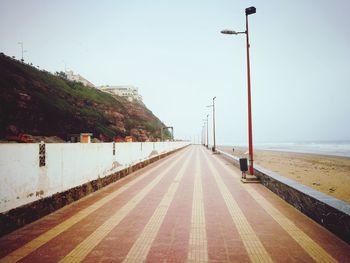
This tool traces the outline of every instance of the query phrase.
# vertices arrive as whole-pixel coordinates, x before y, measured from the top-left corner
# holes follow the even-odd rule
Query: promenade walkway
[[[0,262],[181,262],[350,262],[350,246],[299,212],[260,184],[241,184],[239,171],[220,157],[200,146],[191,146],[150,165],[91,195],[6,236],[0,238]]]

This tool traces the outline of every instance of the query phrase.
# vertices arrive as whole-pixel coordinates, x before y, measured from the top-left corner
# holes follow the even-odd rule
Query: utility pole
[[[25,51],[23,47],[24,43],[22,42],[18,42],[18,43],[21,47],[21,61],[24,62],[24,56],[23,58],[24,52],[28,52],[26,50]]]
[[[63,59],[62,61],[64,65],[64,72],[65,74],[67,70],[67,66],[65,61]]]

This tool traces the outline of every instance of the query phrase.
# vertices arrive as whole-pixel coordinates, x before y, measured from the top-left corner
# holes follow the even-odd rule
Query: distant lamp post
[[[215,128],[215,102],[216,96],[211,100],[213,100],[213,104],[211,105],[206,106],[208,107],[212,107],[213,109],[213,146],[212,151],[215,152],[216,150],[216,143]]]
[[[209,124],[208,126],[208,120],[209,114],[207,114],[206,122],[207,124],[207,148],[209,148],[209,132],[208,128]]]
[[[209,113],[206,117],[206,119],[203,119],[205,127],[206,127],[205,132],[206,133],[204,137],[206,141],[205,145],[208,149],[209,147],[209,141],[208,126],[208,119]]]
[[[204,123],[203,124],[203,144],[206,148],[206,119],[203,119]]]
[[[172,126],[168,126],[166,127],[161,127],[161,141],[164,141],[163,130],[166,129],[171,129],[171,140],[174,141],[174,128]]]
[[[202,145],[205,145],[205,140],[204,137],[205,139],[204,135],[204,131],[205,127],[203,123],[202,129],[202,133],[201,140]]]
[[[250,7],[245,9],[246,19],[246,31],[242,32],[238,32],[231,30],[222,30],[221,33],[224,34],[233,34],[235,35],[240,34],[244,34],[246,35],[246,39],[247,61],[247,73],[248,93],[248,126],[249,148],[249,174],[253,175],[254,174],[253,161],[253,153],[252,132],[252,122],[251,101],[251,92],[250,71],[250,59],[249,52],[250,46],[249,42],[248,21],[248,16],[256,13],[256,8],[252,6],[253,7]]]

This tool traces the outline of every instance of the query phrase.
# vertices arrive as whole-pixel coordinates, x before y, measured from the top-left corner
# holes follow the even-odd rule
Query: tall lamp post
[[[206,127],[205,130],[205,139],[206,143],[205,145],[208,149],[209,145],[209,140],[208,125],[208,121],[209,113],[206,117],[206,119],[203,119],[205,127]]]
[[[203,146],[203,127],[202,125],[201,136],[201,143]]]
[[[204,130],[205,132],[204,128],[205,130],[205,126],[203,123],[202,130],[202,145],[205,145],[205,135]]]
[[[216,142],[215,127],[215,102],[216,96],[211,100],[213,100],[213,104],[211,105],[206,106],[208,107],[212,107],[213,109],[213,146],[212,151],[215,152],[216,150]]]
[[[226,34],[232,34],[236,35],[240,34],[244,34],[246,35],[246,39],[247,61],[247,75],[248,97],[248,127],[249,147],[249,174],[253,175],[254,174],[253,161],[253,153],[252,132],[252,122],[251,101],[251,92],[250,71],[250,57],[249,52],[250,46],[249,42],[248,21],[248,16],[252,14],[256,13],[256,8],[252,6],[252,7],[247,8],[245,9],[246,21],[246,31],[242,32],[238,32],[231,30],[222,30],[221,33]]]
[[[206,122],[207,124],[207,148],[209,148],[209,133],[208,129],[209,125],[208,124],[208,120],[209,114],[207,114]]]

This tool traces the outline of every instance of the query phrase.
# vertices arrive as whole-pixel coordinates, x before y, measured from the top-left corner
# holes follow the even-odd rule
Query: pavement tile
[[[229,173],[221,164],[214,160],[218,156],[212,156],[211,152],[204,150],[210,162],[217,170],[221,179],[246,219],[241,222],[238,227],[234,222],[223,197],[210,169],[200,145],[178,152],[178,156],[194,151],[189,164],[181,180],[165,215],[157,224],[160,224],[147,255],[146,262],[186,262],[190,248],[190,233],[197,233],[195,237],[206,237],[206,240],[196,240],[203,245],[203,250],[198,250],[198,257],[206,253],[210,262],[251,262],[246,246],[251,241],[249,235],[241,237],[239,230],[248,223],[256,236],[274,262],[310,262],[314,261],[302,246],[288,234],[274,218],[259,204],[239,181],[240,172],[226,163],[225,166],[233,171]],[[136,206],[128,215],[95,245],[89,254],[84,258],[83,262],[122,262],[148,222],[182,166],[180,161]],[[160,169],[144,178],[102,207],[93,212],[22,259],[20,262],[56,262],[65,256],[100,226],[130,200],[147,186],[152,179],[156,178],[163,169]],[[0,259],[8,254],[61,223],[72,216],[118,190],[122,186],[140,176],[146,171],[161,164],[163,160],[137,172],[110,186],[64,208],[42,219],[12,233],[0,239]],[[257,184],[251,184],[252,188],[264,198],[286,218],[290,220],[303,232],[323,248],[326,252],[340,262],[350,262],[350,246],[305,216],[261,185]],[[192,222],[192,216],[195,211],[192,206],[196,171],[196,157],[199,161],[202,192],[203,196],[199,203],[203,202],[204,212],[204,217]],[[31,246],[21,251],[25,256],[26,251],[31,251]],[[197,230],[190,227],[194,223],[200,226]]]

